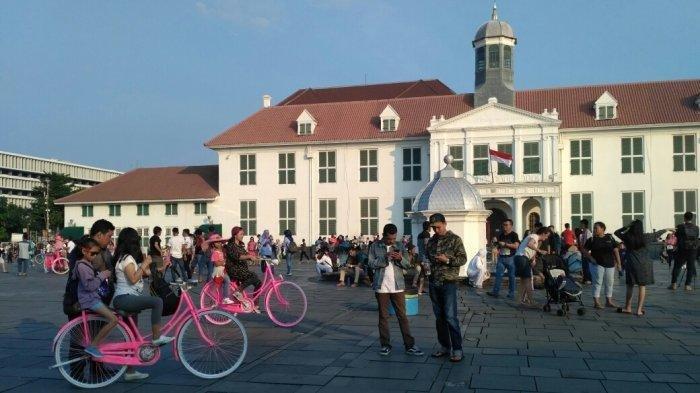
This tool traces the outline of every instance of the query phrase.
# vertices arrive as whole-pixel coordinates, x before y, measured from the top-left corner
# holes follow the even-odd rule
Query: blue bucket
[[[414,316],[418,314],[419,310],[419,306],[418,295],[413,295],[407,294],[409,295],[405,295],[405,300],[406,316]],[[390,315],[395,315],[395,309],[390,301],[388,310]]]

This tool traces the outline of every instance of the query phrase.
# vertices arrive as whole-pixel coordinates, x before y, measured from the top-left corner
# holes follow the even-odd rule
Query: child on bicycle
[[[107,270],[98,273],[93,266],[92,263],[96,256],[100,254],[101,250],[99,244],[91,238],[86,238],[81,241],[81,246],[83,258],[76,263],[76,268],[74,273],[79,280],[78,287],[78,300],[83,310],[89,310],[102,316],[108,321],[93,338],[89,346],[84,349],[84,352],[95,358],[104,357],[97,347],[99,344],[117,324],[117,319],[113,312],[102,302],[98,290],[103,282],[111,276],[111,271]]]
[[[230,298],[229,294],[230,290],[230,279],[225,270],[225,261],[223,251],[223,242],[227,240],[222,238],[219,234],[215,234],[207,241],[213,248],[211,255],[211,260],[214,266],[212,278],[222,277],[223,281],[223,297],[222,304],[233,304],[234,302]]]

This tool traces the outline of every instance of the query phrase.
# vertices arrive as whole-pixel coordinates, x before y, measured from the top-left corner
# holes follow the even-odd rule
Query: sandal
[[[437,351],[431,354],[431,357],[436,358],[440,358],[445,356],[448,355],[448,352],[440,350]]]
[[[645,315],[646,311],[644,309],[643,311],[642,309],[641,314],[637,312],[638,313],[635,313],[636,316],[641,317]]]
[[[462,355],[454,355],[449,358],[450,362],[457,363],[462,361],[463,357]]]
[[[633,313],[630,311],[625,310],[621,307],[618,307],[616,311],[618,312],[616,313],[631,314]]]

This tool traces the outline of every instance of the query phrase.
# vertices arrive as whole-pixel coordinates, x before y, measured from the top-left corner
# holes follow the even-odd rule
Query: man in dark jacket
[[[677,244],[677,256],[675,259],[672,274],[672,281],[669,289],[675,290],[678,287],[676,282],[681,269],[684,264],[686,265],[686,277],[685,290],[689,291],[693,290],[692,281],[696,273],[696,267],[695,265],[697,257],[699,244],[699,227],[692,222],[694,216],[692,212],[686,212],[684,215],[684,223],[677,226],[676,230]]]
[[[436,327],[438,340],[442,348],[431,355],[435,358],[450,355],[450,361],[457,362],[462,361],[462,341],[461,332],[457,315],[457,283],[460,267],[467,263],[467,256],[461,238],[452,232],[447,230],[445,217],[440,212],[430,216],[429,221],[435,234],[431,237],[427,245],[427,256],[430,262],[431,272],[429,280],[429,292],[436,320]]]

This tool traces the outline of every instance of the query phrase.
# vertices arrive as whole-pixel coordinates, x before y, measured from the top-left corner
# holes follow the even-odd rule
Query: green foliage
[[[29,226],[29,215],[30,209],[20,207],[16,205],[8,203],[5,197],[0,197],[0,241],[9,241],[11,233],[21,233],[23,229]]]
[[[78,190],[72,185],[72,180],[66,175],[58,173],[49,173],[45,179],[48,179],[49,183],[48,203],[50,211],[49,220],[51,230],[63,227],[64,219],[64,207],[53,204],[55,200],[70,195]],[[31,229],[40,230],[46,227],[46,184],[45,180],[31,191],[31,196],[36,199],[31,205],[29,216]]]

